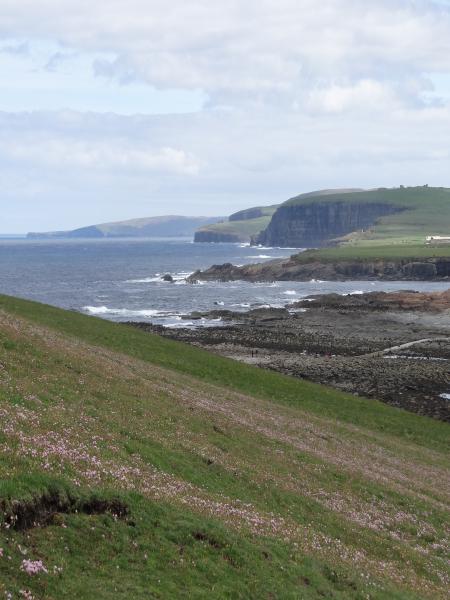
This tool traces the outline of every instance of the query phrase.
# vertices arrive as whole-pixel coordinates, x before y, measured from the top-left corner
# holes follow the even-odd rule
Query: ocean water
[[[325,282],[321,281],[261,283],[235,282],[224,283],[210,282],[197,285],[186,284],[185,277],[196,269],[226,262],[242,264],[289,256],[293,249],[258,248],[235,244],[196,244],[184,239],[35,241],[0,239],[0,293],[26,298],[118,321],[140,320],[173,327],[218,325],[215,320],[189,321],[181,317],[195,310],[204,311],[221,308],[239,311],[261,306],[283,306],[311,294],[336,292],[343,294],[379,290],[391,291],[400,289],[441,290],[449,288],[449,283],[397,282]],[[161,281],[161,276],[168,273],[173,276],[175,283]]]

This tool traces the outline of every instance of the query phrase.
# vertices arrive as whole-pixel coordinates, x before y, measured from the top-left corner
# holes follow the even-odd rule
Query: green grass
[[[249,241],[252,236],[256,235],[267,227],[271,219],[271,215],[257,218],[238,221],[227,221],[201,227],[198,231],[222,234],[229,234],[235,236],[243,241]]]
[[[234,236],[241,241],[248,241],[266,228],[269,224],[272,216],[277,208],[277,206],[265,206],[241,211],[232,215],[229,220],[201,227],[198,231],[205,232],[209,232],[221,234],[229,234]],[[253,218],[247,218],[249,213],[253,211],[258,211],[260,216]],[[237,220],[232,220],[234,215]]]
[[[423,427],[424,418],[386,405],[380,402],[366,400],[343,394],[327,387],[266,371],[215,355],[203,350],[97,318],[69,312],[50,306],[7,296],[0,296],[0,308],[61,332],[74,336],[84,341],[124,353],[130,356],[192,376],[206,382],[226,387],[246,394],[255,395],[280,403],[306,409],[331,418],[337,418],[356,425],[367,424],[375,430],[394,434],[427,446],[446,447],[449,442],[448,429],[444,424],[427,419],[428,427],[425,431]]]
[[[362,260],[363,261],[386,260],[420,260],[432,258],[450,258],[450,246],[416,245],[383,245],[350,245],[314,250],[308,250],[294,256],[296,261],[305,263],[317,260],[326,262]]]
[[[444,470],[448,465],[448,425],[386,406],[238,363],[121,325],[27,301],[0,296],[0,549],[0,597],[8,592],[20,599],[20,590],[31,590],[35,598],[220,598],[391,599],[444,598],[445,504]],[[52,505],[54,518],[27,529],[1,528],[2,521],[26,508]],[[19,569],[24,559],[42,560],[49,572],[31,577]],[[112,509],[92,512],[88,507],[119,504],[128,510],[117,518]]]
[[[146,501],[137,496],[124,494],[123,499],[132,508],[133,524],[110,515],[92,516],[81,514],[61,515],[56,524],[34,530],[27,534],[12,532],[4,553],[15,557],[1,569],[0,589],[17,593],[22,589],[31,589],[40,598],[79,598],[95,600],[113,598],[264,598],[279,597],[297,599],[362,597],[362,587],[355,577],[338,568],[333,569],[322,563],[274,540],[267,539],[259,541],[243,534],[235,533],[209,519],[200,518],[183,510]],[[22,547],[30,546],[45,557],[45,564],[62,569],[61,573],[32,578],[20,573],[21,559],[8,551],[18,545]],[[392,589],[387,592],[376,591],[372,598],[405,600],[414,596]],[[56,487],[66,492],[68,485],[52,481],[47,486],[41,478],[40,487],[51,490]]]

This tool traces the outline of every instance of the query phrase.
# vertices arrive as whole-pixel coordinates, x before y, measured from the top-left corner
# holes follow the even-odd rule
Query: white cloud
[[[308,107],[313,110],[335,113],[352,110],[361,111],[386,110],[386,108],[392,108],[400,105],[400,100],[393,90],[387,85],[380,82],[368,79],[363,79],[353,84],[343,85],[333,84],[322,89],[318,88],[312,91],[309,97],[309,102]]]
[[[225,214],[253,204],[281,201],[297,193],[323,187],[413,184],[448,184],[450,108],[434,106],[419,110],[398,108],[393,112],[373,111],[369,120],[367,111],[322,112],[319,116],[300,112],[279,112],[273,108],[231,112],[213,111],[202,114],[122,117],[110,114],[62,112],[58,113],[0,114],[0,161],[3,186],[1,203],[28,196],[38,205],[43,202],[73,203],[76,190],[77,224],[88,223],[94,206],[100,206],[103,196],[109,200],[102,218],[135,216],[166,213],[175,210],[191,214]],[[61,222],[58,226],[71,226],[71,222]]]
[[[2,0],[0,19],[0,47],[21,50],[20,58],[8,52],[0,56],[0,77],[7,63],[6,80],[18,73],[16,62],[29,60],[37,46],[46,91],[39,106],[45,105],[47,96],[72,98],[80,87],[84,103],[98,112],[46,111],[0,114],[0,174],[2,178],[1,208],[26,201],[30,219],[52,207],[59,218],[47,228],[68,227],[103,220],[180,211],[187,213],[224,214],[248,205],[280,201],[299,192],[323,187],[422,184],[448,185],[450,117],[450,7],[434,0],[232,0],[127,0],[63,0]],[[97,88],[88,91],[93,82],[109,82],[105,95],[118,95],[121,90],[156,88],[166,90],[157,102],[162,115],[114,115]],[[185,102],[189,94],[200,97],[182,114],[168,114],[162,105],[175,93],[174,104]],[[89,69],[98,76],[84,79],[81,89],[79,72]],[[27,95],[26,62],[19,92]],[[31,64],[35,79],[41,77],[35,63]],[[72,106],[59,100],[50,107]],[[14,111],[14,97],[7,106]],[[146,101],[138,105],[144,113]]]
[[[431,0],[378,0],[372,3],[365,0],[241,0],[173,0],[169,5],[161,0],[98,0],[94,2],[67,0],[58,4],[51,0],[3,0],[0,18],[0,33],[29,38],[54,38],[82,52],[109,52],[116,58],[96,60],[96,73],[125,82],[140,79],[158,87],[171,88],[203,89],[217,102],[242,102],[247,98],[271,103],[280,96],[301,99],[306,90],[316,87],[334,86],[336,82],[395,81],[398,85],[432,71],[450,72],[450,10]]]
[[[182,150],[170,147],[164,147],[156,149],[133,145],[112,139],[107,142],[79,140],[62,137],[55,137],[49,132],[43,135],[31,136],[27,134],[21,139],[12,140],[6,139],[0,141],[0,159],[6,162],[13,162],[17,164],[26,163],[30,165],[62,169],[72,169],[104,170],[109,171],[111,175],[116,174],[120,171],[131,173],[142,171],[149,175],[156,172],[160,175],[197,175],[200,168],[200,162]]]

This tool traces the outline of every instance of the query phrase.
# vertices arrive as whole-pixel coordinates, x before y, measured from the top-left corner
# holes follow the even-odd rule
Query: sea
[[[90,240],[34,240],[2,238],[0,242],[0,293],[33,300],[115,321],[144,321],[171,327],[220,326],[220,321],[212,319],[191,320],[185,317],[194,311],[206,312],[215,309],[242,311],[259,307],[283,307],[309,295],[326,293],[359,294],[367,291],[411,289],[422,291],[437,291],[447,289],[450,284],[443,282],[362,282],[358,281],[336,282],[327,281],[256,283],[242,282],[207,282],[199,284],[188,284],[185,278],[197,269],[227,262],[240,265],[288,256],[300,250],[290,249],[252,247],[245,244],[219,244],[195,243],[190,239],[112,239]],[[170,274],[174,281],[169,283],[161,279],[166,274]]]

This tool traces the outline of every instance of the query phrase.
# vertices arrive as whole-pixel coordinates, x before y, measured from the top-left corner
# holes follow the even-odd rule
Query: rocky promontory
[[[197,271],[190,276],[188,281],[192,283],[199,281],[233,281],[242,280],[255,282],[262,281],[308,281],[312,279],[332,281],[361,280],[412,281],[418,280],[429,281],[445,280],[450,277],[450,256],[419,258],[409,257],[393,259],[351,259],[321,260],[314,251],[294,255],[287,259],[278,259],[262,263],[246,265],[240,267],[227,263],[220,265],[215,265],[204,271]]]

